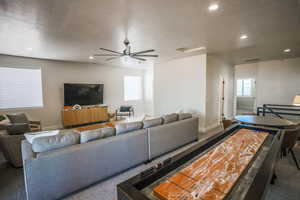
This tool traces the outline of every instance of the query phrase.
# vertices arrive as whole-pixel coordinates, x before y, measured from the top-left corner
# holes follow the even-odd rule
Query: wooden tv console
[[[63,125],[66,127],[69,126],[73,126],[78,125],[91,123],[95,122],[108,121],[108,115],[107,106],[92,106],[94,107],[90,107],[77,110],[67,109],[65,108],[62,112]]]

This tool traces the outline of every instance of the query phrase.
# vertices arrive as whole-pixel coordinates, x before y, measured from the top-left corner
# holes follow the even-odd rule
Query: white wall
[[[55,61],[43,60],[0,55],[0,67],[37,67],[42,69],[42,77],[43,89],[44,107],[42,108],[19,110],[0,110],[0,114],[20,112],[26,112],[30,118],[43,121],[42,122],[43,127],[53,128],[62,127],[61,114],[63,106],[63,83],[104,83],[104,104],[108,105],[110,110],[113,111],[120,105],[125,104],[134,105],[138,115],[145,112],[145,100],[125,102],[124,100],[123,87],[123,77],[126,75],[135,75],[140,76],[144,79],[144,70],[112,67],[107,67],[93,64]]]
[[[145,109],[145,113],[148,115],[154,115],[154,111],[153,94],[153,66],[152,66],[145,69],[144,78],[144,93]]]
[[[200,128],[204,127],[205,106],[205,102],[206,70],[206,54],[202,54],[204,55],[200,55],[177,59],[162,63],[154,65],[154,111],[155,115],[159,115],[169,113],[181,111],[197,113],[200,117]]]
[[[221,87],[220,86],[220,81],[222,78],[225,82],[224,95],[225,100],[224,105],[224,114],[226,118],[232,118],[233,116],[234,82],[234,66],[229,64],[225,62],[216,55],[208,55],[207,58],[207,66],[206,89],[206,124],[205,126],[207,130],[213,128],[217,125],[220,120],[220,91]]]
[[[264,104],[292,104],[293,99],[296,94],[300,94],[300,58],[294,58],[292,59],[278,60],[274,60],[261,62],[250,64],[239,65],[235,66],[235,75],[236,79],[243,78],[252,78],[256,79],[256,100],[257,106],[261,106]]]

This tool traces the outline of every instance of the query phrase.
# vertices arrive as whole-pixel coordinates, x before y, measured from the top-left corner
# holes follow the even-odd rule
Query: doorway
[[[251,114],[255,114],[256,102],[256,94],[255,90],[256,88],[256,84],[255,79],[254,79],[248,78],[250,79],[238,79],[236,83],[236,114],[239,115]]]

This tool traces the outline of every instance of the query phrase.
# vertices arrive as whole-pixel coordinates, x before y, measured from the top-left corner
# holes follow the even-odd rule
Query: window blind
[[[42,84],[41,75],[41,69],[36,69],[14,68],[0,67],[0,109],[20,108],[39,107],[43,106]]]
[[[141,77],[137,76],[125,76],[124,79],[124,99],[125,101],[136,100],[141,100],[142,98],[142,81]]]

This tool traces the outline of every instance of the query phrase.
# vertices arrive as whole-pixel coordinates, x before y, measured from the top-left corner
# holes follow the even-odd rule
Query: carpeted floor
[[[139,166],[107,180],[89,187],[81,191],[64,198],[66,200],[117,200],[116,185],[121,182],[131,177],[148,168],[156,163],[188,148],[195,144],[191,144],[157,159],[147,165],[143,164]],[[278,178],[275,185],[270,185],[266,198],[268,200],[300,200],[300,171],[297,170],[291,157],[289,154],[287,157],[277,163],[277,172]],[[0,155],[0,200],[26,200],[22,169],[15,169],[5,162],[1,152]],[[300,162],[300,144],[295,149],[295,153]]]

